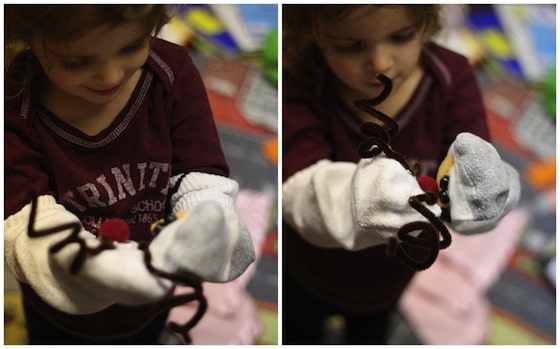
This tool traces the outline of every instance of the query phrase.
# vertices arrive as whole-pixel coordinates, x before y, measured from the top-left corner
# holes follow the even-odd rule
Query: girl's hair
[[[328,73],[328,67],[318,46],[316,40],[319,23],[326,23],[342,19],[356,11],[373,11],[383,6],[404,6],[402,5],[365,5],[283,5],[283,69],[299,82],[306,84],[316,83],[324,80]],[[417,23],[422,32],[424,42],[428,42],[441,28],[439,16],[440,5],[408,5],[407,9],[412,17]]]
[[[70,41],[78,39],[94,28],[105,25],[112,27],[128,22],[135,21],[144,22],[147,33],[151,33],[155,36],[169,19],[168,13],[165,5],[102,5],[92,4],[70,5],[5,5],[4,9],[5,23],[4,53],[5,57],[4,68],[6,73],[11,68],[16,56],[30,48],[29,44],[33,35],[40,33],[44,39],[55,41]],[[38,66],[34,71],[28,71],[25,76],[11,76],[7,74],[6,79],[13,78],[5,82],[10,85],[10,97],[17,97],[40,70]]]

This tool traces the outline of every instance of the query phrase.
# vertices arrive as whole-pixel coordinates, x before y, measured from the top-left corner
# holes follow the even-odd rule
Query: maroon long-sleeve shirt
[[[422,174],[434,176],[451,143],[459,132],[471,132],[485,139],[490,139],[481,94],[472,68],[464,57],[434,44],[428,44],[422,55],[425,73],[414,94],[402,110],[394,117],[399,125],[399,133],[390,141],[393,148],[404,155],[413,163],[421,165]],[[289,224],[283,223],[283,270],[300,282],[302,286],[319,297],[343,309],[359,311],[376,311],[396,302],[415,272],[404,267],[397,259],[385,256],[385,246],[378,246],[354,252],[341,249],[325,249],[308,244]],[[293,174],[308,167],[321,159],[359,162],[357,148],[363,137],[358,130],[362,122],[344,110],[328,92],[317,87],[311,88],[298,85],[285,74],[283,84],[283,147],[283,181],[287,180]]]
[[[95,234],[103,220],[115,217],[123,218],[129,223],[132,241],[151,240],[150,224],[164,216],[170,176],[182,173],[199,172],[228,176],[229,169],[222,151],[213,117],[201,77],[185,48],[156,38],[139,81],[129,101],[110,126],[95,136],[89,136],[61,121],[39,104],[34,83],[18,100],[5,102],[5,137],[4,144],[5,166],[5,218],[17,212],[27,203],[26,192],[32,190],[39,194],[52,194],[59,203],[79,217],[85,229]],[[135,307],[114,306],[95,314],[85,316],[72,316],[58,311],[41,300],[30,285],[21,284],[24,297],[36,309],[59,326],[76,333],[104,337],[132,332],[141,329],[148,319],[161,310],[154,305]],[[29,58],[24,56],[22,68]]]

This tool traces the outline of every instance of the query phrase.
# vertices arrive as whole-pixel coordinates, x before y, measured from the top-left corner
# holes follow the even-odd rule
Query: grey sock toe
[[[239,237],[234,249],[231,261],[231,265],[230,272],[228,276],[228,280],[232,280],[240,276],[248,267],[251,263],[255,261],[255,253],[251,238],[248,231],[244,225],[240,229]]]
[[[225,219],[221,206],[213,201],[207,201],[199,204],[191,211],[181,224],[178,230],[173,243],[166,254],[166,263],[175,264],[177,272],[186,271],[192,272],[198,275],[204,279],[211,279],[222,271],[226,262],[224,259],[230,242]]]

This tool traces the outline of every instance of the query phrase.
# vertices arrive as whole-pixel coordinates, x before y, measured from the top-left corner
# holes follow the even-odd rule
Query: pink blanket
[[[499,277],[515,247],[520,234],[527,221],[527,213],[519,208],[509,213],[493,231],[479,235],[465,236],[452,232],[453,241],[450,247],[441,251],[437,260],[430,268],[417,274],[401,298],[399,307],[423,343],[434,345],[467,345],[482,344],[488,333],[488,304],[485,298],[485,293]]]
[[[235,311],[230,316],[223,316],[214,312],[208,311],[194,328],[190,332],[190,336],[194,345],[250,345],[254,344],[256,339],[261,332],[262,327],[253,299],[244,290],[238,294],[236,302],[237,306]],[[168,319],[182,324],[189,320],[194,314],[197,305],[194,303],[172,309]]]

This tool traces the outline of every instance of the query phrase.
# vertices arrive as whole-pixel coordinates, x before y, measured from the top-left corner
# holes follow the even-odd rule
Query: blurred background
[[[278,10],[277,4],[213,4],[209,5],[169,5],[173,18],[163,29],[160,37],[189,48],[190,54],[202,75],[217,125],[222,146],[230,167],[230,176],[238,181],[240,189],[236,205],[237,210],[250,231],[258,258],[241,277],[227,284],[203,284],[209,308],[202,320],[190,333],[194,344],[278,344],[277,301],[278,297],[277,228],[277,142]],[[19,288],[9,270],[4,270],[4,344],[27,344]],[[188,304],[173,308],[169,319],[183,324],[194,315],[197,304]],[[161,335],[161,344],[180,344],[176,336],[166,332]]]

